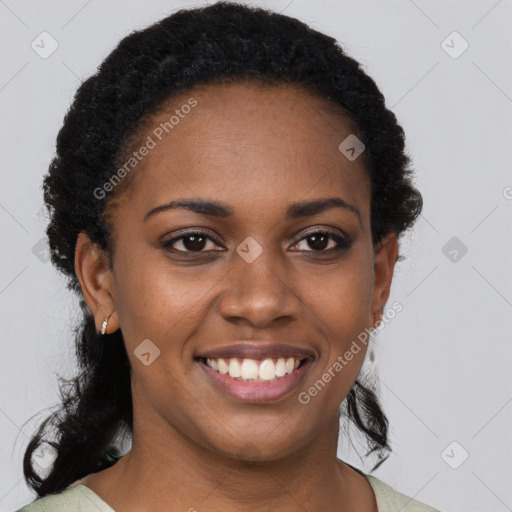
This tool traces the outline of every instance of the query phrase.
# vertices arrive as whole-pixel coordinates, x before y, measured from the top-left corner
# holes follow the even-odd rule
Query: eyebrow
[[[187,209],[201,215],[223,218],[233,217],[235,213],[234,209],[227,204],[216,201],[193,198],[181,198],[162,205],[158,206],[147,212],[143,219],[144,222],[153,216],[164,211],[181,208]],[[330,198],[310,200],[293,203],[288,206],[285,217],[286,220],[296,219],[315,215],[334,207],[345,209],[355,214],[358,218],[360,224],[362,227],[362,221],[361,214],[358,208],[338,197],[330,197]]]

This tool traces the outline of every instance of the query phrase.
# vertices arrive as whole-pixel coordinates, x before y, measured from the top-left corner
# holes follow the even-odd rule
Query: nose
[[[259,328],[265,328],[286,318],[290,321],[298,319],[301,311],[301,301],[295,289],[294,283],[290,281],[291,272],[287,272],[283,264],[278,264],[269,252],[264,250],[258,258],[250,263],[236,256],[232,269],[226,277],[225,290],[221,296],[219,305],[220,313],[226,320],[239,322],[244,321],[254,327]]]

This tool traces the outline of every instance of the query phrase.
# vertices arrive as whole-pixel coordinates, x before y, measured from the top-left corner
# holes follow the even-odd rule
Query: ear
[[[372,302],[372,306],[373,322],[375,327],[376,322],[381,319],[385,305],[389,297],[392,279],[395,265],[398,255],[398,240],[394,231],[383,237],[375,247],[374,264],[374,288]]]
[[[108,318],[107,333],[111,333],[119,328],[119,322],[117,312],[115,306],[115,286],[113,273],[109,268],[108,259],[107,255],[101,250],[97,244],[92,242],[86,233],[82,232],[78,236],[75,251],[75,271],[79,280],[84,297],[95,319],[95,324],[98,332],[101,332],[101,325],[104,320]]]

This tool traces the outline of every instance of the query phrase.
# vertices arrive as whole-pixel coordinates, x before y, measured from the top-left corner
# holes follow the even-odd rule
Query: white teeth
[[[230,377],[240,380],[255,381],[271,381],[291,373],[300,366],[301,359],[291,358],[279,358],[275,360],[271,358],[267,358],[260,362],[252,359],[240,359],[236,358],[222,359],[206,359],[206,364],[214,370],[224,375],[229,374]]]
[[[240,377],[241,375],[241,366],[238,360],[234,358],[232,358],[229,363],[229,376],[233,378]]]
[[[218,359],[217,363],[218,365],[218,371],[222,374],[227,374],[229,370],[229,366],[228,365],[224,360],[225,359]],[[214,369],[216,368],[211,367]],[[209,360],[212,361],[214,360]]]
[[[241,366],[241,375],[242,379],[254,379],[258,378],[259,373],[259,369],[258,365],[255,360],[248,359],[244,359]]]
[[[275,366],[275,373],[277,377],[282,377],[287,374],[286,373],[286,363],[284,359],[280,358],[277,362]]]
[[[276,376],[275,373],[275,368],[274,363],[272,359],[266,359],[261,363],[259,373],[259,377],[264,380],[271,380]]]
[[[207,362],[209,366],[213,369],[217,371],[219,371],[219,366],[216,360],[214,359],[208,359]]]

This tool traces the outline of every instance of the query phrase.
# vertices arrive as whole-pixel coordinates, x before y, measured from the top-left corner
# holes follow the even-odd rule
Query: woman
[[[63,395],[62,413],[48,419],[28,446],[24,460],[25,478],[40,497],[21,511],[64,510],[138,511],[151,510],[313,510],[357,512],[426,511],[435,510],[400,494],[383,483],[336,458],[340,410],[367,436],[369,450],[382,464],[388,453],[387,420],[373,391],[358,377],[368,348],[365,334],[381,323],[398,255],[398,237],[417,220],[423,202],[412,184],[403,131],[372,79],[330,38],[287,16],[223,2],[204,8],[181,11],[125,38],[79,89],[57,139],[57,154],[44,181],[45,201],[52,217],[47,231],[54,264],[69,278],[69,287],[80,295],[84,318],[76,340],[82,371]],[[43,445],[47,425],[54,424],[59,439],[50,442],[56,458],[48,474],[41,478],[31,463],[32,454]],[[132,448],[123,456],[119,444],[128,437]]]

